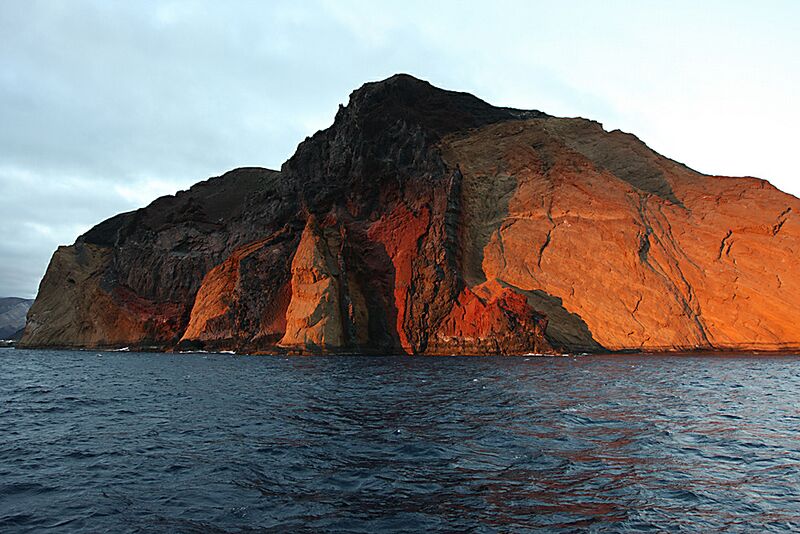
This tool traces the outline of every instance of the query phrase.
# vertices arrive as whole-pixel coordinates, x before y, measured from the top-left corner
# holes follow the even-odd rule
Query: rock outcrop
[[[234,170],[143,208],[105,221],[54,255],[29,316],[21,346],[105,347],[110,346],[307,353],[342,352],[432,354],[478,354],[621,350],[786,350],[800,348],[800,272],[794,263],[800,248],[800,201],[759,179],[707,176],[655,153],[633,135],[606,131],[597,122],[492,106],[471,95],[442,90],[409,76],[399,75],[360,87],[338,111],[333,126],[305,140],[279,171],[251,168]]]
[[[346,328],[342,312],[344,295],[342,279],[345,273],[340,269],[342,261],[335,245],[331,247],[328,239],[318,225],[313,215],[310,215],[295,252],[291,267],[291,299],[286,310],[286,319],[285,332],[279,344],[282,347],[297,349],[326,350],[338,350],[346,348]]]

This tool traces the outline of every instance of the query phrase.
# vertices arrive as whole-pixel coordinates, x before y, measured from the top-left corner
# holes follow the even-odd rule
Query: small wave
[[[576,365],[559,354],[529,354],[522,358],[461,360],[397,358],[229,358],[216,356],[139,358],[107,356],[101,363],[92,352],[28,351],[24,358],[4,358],[0,399],[0,532],[52,530],[106,532],[231,532],[278,531],[373,531],[622,531],[722,531],[734,524],[755,532],[799,529],[800,416],[791,400],[800,392],[800,374],[792,361],[764,358],[755,367],[750,360],[676,359],[668,357],[587,358]],[[733,396],[729,384],[747,384]]]

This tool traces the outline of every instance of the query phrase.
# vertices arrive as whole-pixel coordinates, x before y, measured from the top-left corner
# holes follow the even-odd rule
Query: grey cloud
[[[197,181],[241,165],[280,166],[303,138],[331,122],[338,104],[363,80],[355,65],[377,51],[360,51],[349,29],[320,16],[324,4],[298,8],[292,3],[263,3],[135,2],[17,2],[0,3],[0,62],[0,189],[3,213],[0,217],[0,295],[32,296],[55,246],[72,242],[79,233],[108,216],[145,204],[141,195],[126,196],[126,192],[146,191],[156,182],[152,197],[184,188]]]

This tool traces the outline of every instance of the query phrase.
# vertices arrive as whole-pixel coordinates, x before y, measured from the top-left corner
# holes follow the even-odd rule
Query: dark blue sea
[[[800,357],[600,356],[545,358],[421,357],[295,357],[4,350],[0,350],[0,532],[171,532],[780,532],[800,529]]]

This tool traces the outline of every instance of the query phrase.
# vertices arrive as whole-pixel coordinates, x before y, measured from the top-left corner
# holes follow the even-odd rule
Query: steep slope
[[[399,75],[355,90],[330,127],[303,142],[279,171],[240,169],[101,224],[54,255],[30,314],[22,346],[139,346],[246,350],[253,351],[473,354],[615,350],[757,349],[776,350],[800,347],[800,329],[794,324],[800,298],[800,277],[793,263],[800,242],[799,201],[758,179],[705,176],[657,154],[632,135],[606,131],[590,120],[555,118],[540,112],[493,107],[471,95],[441,90],[409,76]]]

